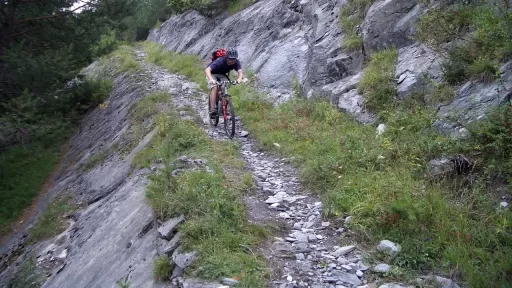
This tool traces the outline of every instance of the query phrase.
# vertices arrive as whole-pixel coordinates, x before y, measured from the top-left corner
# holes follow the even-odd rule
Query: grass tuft
[[[344,41],[342,45],[342,47],[350,51],[355,51],[361,48],[363,44],[363,40],[361,36],[353,35],[349,35]]]
[[[370,109],[379,111],[384,109],[392,104],[393,98],[396,92],[394,77],[397,58],[398,58],[398,51],[395,49],[388,49],[371,54],[371,59],[368,65],[364,70],[363,76],[358,86],[358,91],[365,96],[366,104]]]
[[[118,65],[117,73],[122,73],[120,72],[129,73],[137,73],[143,70],[142,69],[142,68],[138,62],[134,59],[133,50],[131,47],[123,45],[124,46],[121,46],[115,51],[111,54],[117,59],[119,67]]]
[[[44,283],[46,279],[38,269],[36,265],[36,260],[32,257],[31,257],[22,263],[16,272],[14,276],[10,281],[8,285],[9,288],[37,288],[41,287]]]
[[[168,277],[171,271],[171,266],[169,258],[165,256],[161,256],[157,258],[156,258],[153,263],[153,277],[157,280],[166,280]]]
[[[351,51],[361,49],[363,42],[361,36],[356,34],[358,33],[356,31],[358,26],[362,23],[367,12],[375,0],[349,0],[340,10],[340,25],[344,33],[347,37],[343,39],[342,47]]]
[[[64,196],[53,200],[45,211],[41,213],[34,225],[29,231],[29,239],[31,242],[35,242],[56,236],[61,233],[66,229],[66,221],[65,216],[75,210],[75,206],[72,204],[72,200],[70,196]]]
[[[108,151],[106,150],[102,150],[98,152],[89,157],[84,164],[83,169],[84,171],[88,171],[95,167],[99,164],[104,162],[104,161],[108,155]]]
[[[155,92],[145,96],[145,97],[140,100],[131,108],[129,117],[133,121],[138,123],[143,121],[158,113],[159,110],[158,107],[161,104],[171,103],[170,102],[172,98],[170,94],[163,92]]]

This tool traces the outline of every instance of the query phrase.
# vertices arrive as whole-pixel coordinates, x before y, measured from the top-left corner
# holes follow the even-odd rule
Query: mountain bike
[[[218,100],[217,107],[217,111],[216,115],[210,116],[210,123],[214,126],[218,126],[220,116],[222,115],[224,122],[224,128],[227,136],[231,139],[234,137],[235,131],[235,122],[236,122],[234,110],[231,98],[227,91],[227,85],[237,85],[236,81],[232,81],[217,81]],[[208,96],[208,106],[210,100]]]

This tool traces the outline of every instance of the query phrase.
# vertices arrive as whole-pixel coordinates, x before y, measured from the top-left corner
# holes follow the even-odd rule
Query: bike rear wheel
[[[224,112],[223,110],[224,124],[224,128],[227,136],[231,139],[234,137],[235,131],[235,118],[234,109],[231,100],[226,100],[226,106]]]

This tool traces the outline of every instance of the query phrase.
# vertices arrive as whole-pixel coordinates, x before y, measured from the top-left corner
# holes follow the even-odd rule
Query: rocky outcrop
[[[399,48],[411,45],[415,42],[413,37],[414,33],[414,25],[421,14],[423,10],[423,4],[416,0],[381,0],[373,4],[367,13],[363,26],[363,37],[365,50],[367,53],[393,47]]]
[[[455,98],[450,104],[440,107],[438,114],[439,120],[434,123],[435,127],[444,133],[453,137],[463,137],[468,135],[468,131],[464,126],[476,120],[484,118],[489,109],[512,101],[512,61],[502,65],[499,71],[500,74],[498,79],[491,83],[486,83],[479,81],[470,81],[464,84],[455,94]],[[459,121],[452,121],[456,119]]]
[[[428,47],[415,42],[414,35],[416,22],[426,10],[425,3],[415,0],[380,0],[372,4],[361,26],[365,55],[360,51],[356,52],[344,51],[341,46],[344,34],[339,23],[339,11],[347,2],[340,0],[324,0],[320,1],[302,0],[263,0],[228,18],[207,18],[194,11],[173,17],[151,32],[148,39],[163,45],[169,50],[195,54],[206,59],[215,48],[222,46],[234,46],[238,48],[243,65],[255,72],[261,88],[277,99],[276,103],[287,100],[291,94],[292,81],[299,80],[301,95],[326,97],[341,110],[352,115],[361,123],[373,123],[376,117],[364,108],[364,97],[357,92],[357,85],[362,74],[363,60],[376,51],[392,47],[400,49],[396,68],[397,100],[404,100],[418,92],[422,93],[430,91],[432,84],[442,82],[441,64],[443,57]],[[438,116],[442,119],[456,111],[461,111],[465,122],[485,115],[488,108],[509,99],[508,66],[502,68],[502,79],[492,84],[485,84],[473,81],[469,82],[458,91],[454,101],[440,108]],[[437,129],[453,135],[466,135],[467,131],[457,124],[445,120],[436,122]],[[443,5],[453,1],[440,1]]]
[[[442,74],[441,67],[442,57],[436,53],[430,48],[423,44],[413,44],[413,45],[406,47],[400,49],[397,64],[395,76],[397,80],[397,96],[399,100],[403,100],[415,92],[426,92],[431,86],[432,82],[438,83],[442,81]]]
[[[343,78],[361,69],[362,55],[345,53],[340,49],[342,32],[339,26],[339,9],[344,1],[336,0],[310,1],[305,0],[301,1],[263,0],[235,15],[224,19],[209,19],[193,11],[171,18],[158,28],[151,31],[148,40],[164,45],[169,50],[196,54],[207,59],[215,48],[223,46],[237,46],[243,66],[255,71],[261,85],[268,88],[290,90],[294,77],[300,82],[302,91],[305,95],[314,87],[319,87]]]

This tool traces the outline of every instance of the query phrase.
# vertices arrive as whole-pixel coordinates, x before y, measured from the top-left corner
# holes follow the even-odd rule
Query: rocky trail
[[[356,243],[340,246],[340,238],[345,233],[351,233],[343,226],[351,217],[333,222],[322,222],[322,203],[317,195],[301,187],[297,169],[291,166],[288,159],[267,153],[258,148],[258,144],[244,129],[242,121],[237,116],[236,133],[233,141],[240,141],[240,152],[245,163],[246,169],[250,171],[257,186],[257,194],[244,196],[249,220],[257,224],[271,224],[280,227],[279,235],[275,235],[259,250],[265,257],[272,270],[271,287],[287,288],[298,287],[324,288],[362,287],[377,287],[365,285],[364,275],[370,268],[363,263],[363,251],[359,250]],[[147,71],[151,73],[153,81],[158,88],[173,95],[173,103],[176,108],[190,107],[201,118],[206,134],[217,140],[230,141],[225,134],[222,119],[217,127],[210,125],[206,109],[207,95],[196,91],[192,93],[176,93],[180,86],[191,87],[183,77],[170,74],[164,69],[144,62],[144,52],[138,50],[137,57]],[[384,241],[380,248],[391,253],[397,253],[399,248],[393,243]],[[387,272],[390,268],[385,263],[377,267],[382,272]],[[195,118],[187,113],[185,108],[180,114],[185,118]],[[212,287],[219,287],[211,283]]]
[[[154,163],[150,169],[131,170],[131,160],[150,142],[156,131],[148,131],[125,158],[112,148],[130,131],[127,119],[131,107],[151,92],[166,92],[172,95],[172,103],[163,108],[178,110],[182,119],[194,120],[214,140],[239,142],[240,152],[246,171],[251,173],[257,191],[244,197],[248,220],[256,224],[275,227],[273,234],[256,251],[264,256],[270,276],[269,288],[402,288],[400,284],[375,284],[381,274],[392,269],[385,263],[368,263],[365,257],[371,252],[360,246],[345,225],[350,221],[350,216],[327,222],[322,221],[322,203],[318,196],[301,185],[297,169],[290,165],[291,160],[261,150],[257,142],[244,128],[242,120],[238,116],[235,139],[229,140],[224,133],[222,122],[216,127],[210,125],[206,107],[207,95],[199,90],[199,85],[145,61],[146,53],[135,48],[135,58],[143,70],[133,75],[120,74],[115,77],[113,91],[107,100],[110,104],[104,109],[96,109],[86,116],[78,134],[74,136],[58,177],[53,180],[49,195],[71,193],[80,206],[80,210],[68,215],[68,229],[51,239],[27,245],[25,236],[13,242],[11,251],[3,254],[0,262],[6,269],[0,273],[0,287],[5,287],[20,263],[31,255],[36,261],[36,266],[45,273],[44,288],[79,287],[125,287],[121,283],[129,283],[131,287],[219,288],[235,285],[238,280],[227,278],[217,283],[207,283],[197,279],[183,279],[183,272],[197,258],[195,252],[181,253],[179,248],[180,242],[179,224],[187,220],[181,217],[171,219],[163,223],[156,220],[144,196],[148,176],[159,171],[162,164]],[[153,259],[164,254],[176,264],[171,275],[171,282],[155,281],[152,274]],[[111,151],[100,164],[89,171],[83,171],[83,166],[91,156],[106,149]],[[382,241],[375,249],[393,255],[400,252],[400,246],[389,241]],[[204,162],[184,155],[177,160],[187,163],[188,169],[208,169]],[[439,278],[445,288],[458,288],[451,280]],[[96,68],[94,63],[89,69],[89,73]]]

